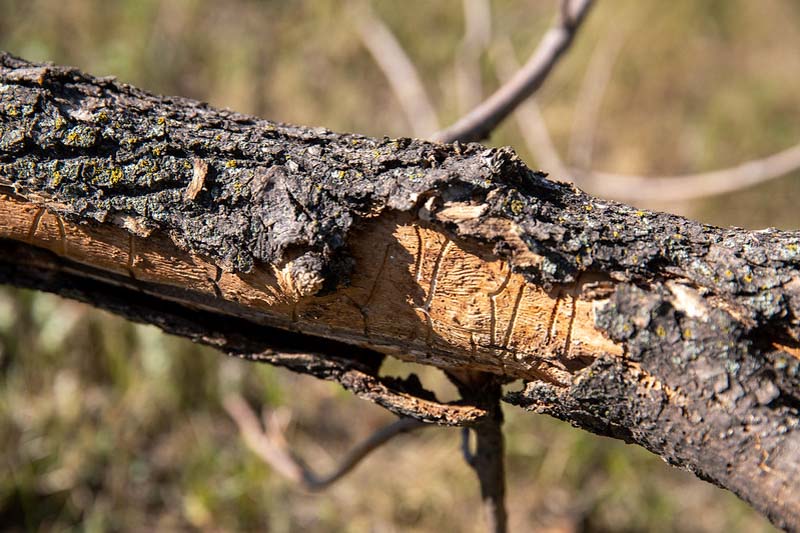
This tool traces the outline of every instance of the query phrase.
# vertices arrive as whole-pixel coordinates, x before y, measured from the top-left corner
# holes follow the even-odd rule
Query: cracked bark
[[[184,99],[155,96],[109,79],[97,79],[70,68],[34,64],[0,54],[0,282],[58,293],[211,345],[234,355],[265,361],[334,381],[400,414],[442,424],[478,426],[493,414],[479,405],[442,405],[413,378],[399,380],[379,375],[386,355],[437,366],[453,373],[490,372],[502,381],[525,380],[523,388],[506,396],[505,401],[568,421],[577,427],[644,446],[671,463],[738,494],[781,527],[797,530],[800,522],[800,494],[794,489],[800,463],[800,235],[796,232],[711,227],[668,214],[649,212],[592,197],[526,168],[511,150],[403,139],[379,139],[268,122]]]

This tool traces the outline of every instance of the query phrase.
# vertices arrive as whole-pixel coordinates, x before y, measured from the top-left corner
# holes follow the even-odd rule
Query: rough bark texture
[[[407,139],[377,139],[272,123],[184,99],[158,97],[108,79],[97,79],[68,68],[37,65],[0,54],[0,282],[47,290],[92,303],[238,355],[256,358],[333,380],[402,414],[444,424],[479,424],[488,414],[478,406],[441,405],[413,379],[401,381],[379,376],[380,361],[387,354],[460,372],[477,370],[526,383],[506,401],[646,448],[749,501],[780,527],[800,529],[800,493],[794,489],[800,468],[800,235],[796,231],[723,229],[598,199],[527,169],[511,150],[431,143]]]

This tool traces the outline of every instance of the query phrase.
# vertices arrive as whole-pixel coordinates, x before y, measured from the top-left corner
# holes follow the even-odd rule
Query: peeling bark
[[[386,355],[440,367],[454,373],[489,372],[506,381],[524,379],[524,389],[507,395],[506,401],[562,419],[588,430],[641,445],[669,461],[740,495],[784,529],[800,528],[800,493],[794,489],[800,463],[800,233],[774,230],[723,229],[595,198],[526,168],[510,149],[488,149],[477,144],[445,145],[407,139],[378,139],[268,122],[180,98],[159,97],[109,79],[97,79],[70,68],[34,64],[0,54],[0,282],[50,291],[85,301],[237,355],[259,359],[333,380],[399,413],[442,424],[479,425],[489,414],[479,406],[439,404],[417,381],[380,377],[380,363]]]

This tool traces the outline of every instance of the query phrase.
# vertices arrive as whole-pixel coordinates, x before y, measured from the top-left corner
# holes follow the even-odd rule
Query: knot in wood
[[[318,254],[313,252],[309,252],[287,263],[283,268],[281,272],[291,291],[297,298],[313,296],[322,289],[325,279],[322,273],[324,263],[322,257]]]

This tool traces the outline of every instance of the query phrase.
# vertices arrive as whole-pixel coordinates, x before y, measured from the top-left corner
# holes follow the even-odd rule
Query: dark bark
[[[462,450],[466,461],[475,472],[479,481],[482,501],[487,524],[487,530],[494,533],[506,533],[508,518],[505,503],[505,446],[502,428],[503,418],[501,403],[503,394],[500,380],[489,374],[480,374],[473,377],[470,384],[454,379],[455,383],[464,397],[473,400],[475,404],[482,406],[489,415],[470,429],[464,428]],[[469,431],[473,432],[475,439],[475,451],[470,450]]]
[[[641,445],[672,463],[740,495],[782,528],[800,529],[800,492],[794,490],[800,467],[800,234],[771,229],[759,231],[714,228],[667,214],[649,212],[595,198],[526,168],[510,149],[488,149],[478,145],[442,145],[407,139],[377,139],[272,123],[183,99],[158,97],[107,79],[101,81],[69,68],[35,65],[4,55],[0,56],[0,193],[42,206],[75,223],[124,227],[142,235],[164,233],[180,248],[207,257],[227,271],[245,272],[262,264],[293,264],[304,278],[317,280],[309,294],[324,295],[348,284],[354,274],[349,249],[355,231],[368,220],[402,214],[482,254],[503,259],[532,286],[551,288],[569,285],[590,272],[606,279],[607,302],[594,309],[594,325],[622,347],[622,355],[603,354],[562,365],[570,380],[532,380],[505,400],[594,432]],[[444,414],[416,382],[397,383],[377,376],[385,350],[367,339],[353,346],[263,321],[231,311],[225,302],[199,302],[174,287],[151,287],[145,282],[91,268],[18,241],[0,241],[0,281],[75,297],[238,355],[252,356],[337,381],[401,413],[443,423],[475,424],[487,414],[479,407],[450,406],[458,412]],[[532,354],[515,355],[493,371],[510,380],[524,376],[523,369],[540,363]],[[444,360],[413,355],[421,362],[445,360],[451,368],[476,364],[469,355],[432,347]],[[187,196],[198,158],[208,165],[203,186]],[[452,206],[471,207],[470,215],[452,216]],[[416,411],[414,395],[428,402]],[[395,339],[399,351],[408,341]]]

